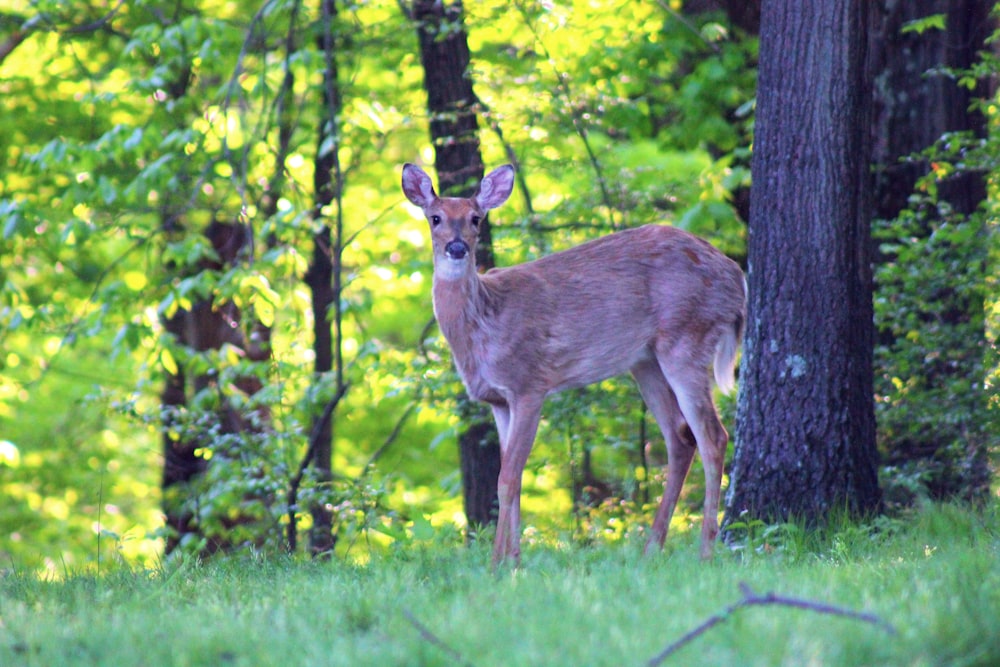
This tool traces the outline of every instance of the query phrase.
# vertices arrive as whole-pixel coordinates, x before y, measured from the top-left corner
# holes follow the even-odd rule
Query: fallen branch
[[[657,667],[674,653],[716,625],[726,620],[738,610],[746,607],[778,605],[813,611],[817,613],[835,615],[854,619],[872,624],[882,629],[892,636],[898,633],[895,627],[876,615],[852,610],[814,601],[777,595],[773,593],[757,594],[745,583],[740,583],[740,588],[743,599],[727,608],[720,613],[712,616],[677,640],[647,662],[647,667]]]
[[[447,644],[424,625],[407,609],[403,609],[402,612],[404,616],[414,627],[424,640],[444,651],[456,664],[460,664],[464,667],[473,667],[472,663],[466,660],[462,654],[456,649]]]

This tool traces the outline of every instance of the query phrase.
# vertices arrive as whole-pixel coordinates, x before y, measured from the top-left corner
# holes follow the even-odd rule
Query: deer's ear
[[[402,189],[405,195],[410,202],[421,208],[426,208],[437,198],[430,178],[425,172],[415,165],[408,163],[403,166],[402,177]]]
[[[513,189],[515,171],[512,166],[508,164],[497,168],[488,174],[482,181],[475,198],[478,205],[484,210],[489,210],[501,206],[509,197]]]

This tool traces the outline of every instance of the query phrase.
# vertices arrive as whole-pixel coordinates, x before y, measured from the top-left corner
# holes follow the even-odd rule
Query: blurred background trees
[[[448,353],[431,321],[427,231],[399,192],[399,164],[409,161],[437,167],[441,189],[471,187],[485,166],[515,162],[519,184],[509,204],[490,217],[495,265],[515,264],[623,227],[658,221],[689,228],[745,263],[760,3],[724,2],[336,2],[332,0],[14,1],[0,13],[0,423],[0,554],[20,566],[75,567],[120,553],[129,559],[157,559],[162,552],[269,549],[363,557],[367,549],[443,535],[466,523],[457,441],[485,450],[469,423]],[[988,3],[881,1],[871,34],[884,66],[872,94],[887,105],[873,132],[878,192],[895,192],[878,211],[875,374],[883,487],[897,489],[900,504],[922,497],[982,497],[996,450],[996,105],[987,25]],[[547,535],[598,539],[628,531],[658,497],[663,449],[631,383],[622,380],[553,398],[527,473],[524,510]],[[930,120],[942,99],[953,100],[952,121]],[[913,118],[927,119],[926,130],[904,140]],[[960,206],[951,196],[958,187],[975,194]],[[938,87],[935,95],[902,95],[923,85]],[[479,488],[477,524],[491,489]],[[700,505],[695,473],[687,504]]]
[[[875,348],[877,405],[887,502],[907,504],[917,497],[958,498],[981,502],[990,491],[990,451],[995,455],[1000,424],[995,406],[996,391],[984,391],[990,366],[995,368],[995,331],[987,333],[987,311],[995,301],[995,244],[996,66],[994,2],[987,0],[921,0],[913,2],[885,2],[874,15],[877,38],[872,40],[876,114],[872,131],[875,169],[875,237],[881,242],[876,259],[876,312],[879,331]]]

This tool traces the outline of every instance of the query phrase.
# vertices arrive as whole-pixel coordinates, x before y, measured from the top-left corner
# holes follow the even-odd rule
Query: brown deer
[[[520,496],[523,470],[534,441],[545,396],[562,390],[587,385],[630,371],[665,437],[668,453],[668,476],[645,552],[661,549],[696,448],[701,452],[706,482],[700,557],[711,558],[718,529],[718,513],[723,462],[728,436],[713,403],[710,365],[714,365],[715,382],[726,393],[733,387],[735,359],[746,317],[746,283],[740,267],[707,242],[675,227],[652,225],[624,230],[518,266],[477,273],[474,256],[480,227],[489,210],[502,206],[513,190],[514,168],[507,164],[486,175],[473,198],[437,197],[430,178],[418,167],[407,163],[402,170],[402,189],[408,200],[422,209],[430,225],[433,250],[433,308],[441,330],[452,349],[455,364],[471,398],[490,404],[501,442],[501,469],[498,482],[499,510],[493,553],[494,565],[509,558],[516,565],[520,556]]]

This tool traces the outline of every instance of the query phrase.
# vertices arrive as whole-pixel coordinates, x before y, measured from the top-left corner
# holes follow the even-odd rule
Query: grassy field
[[[973,513],[947,505],[926,509],[908,520],[861,527],[848,525],[817,535],[792,526],[757,531],[747,548],[734,552],[720,545],[715,562],[700,563],[694,534],[675,534],[666,553],[657,558],[642,559],[638,540],[591,547],[527,546],[521,570],[492,573],[487,548],[415,544],[366,564],[296,562],[256,557],[173,565],[157,572],[136,572],[120,567],[99,577],[75,575],[61,581],[44,581],[10,571],[0,579],[0,665],[150,665],[474,665],[478,666],[565,665],[1000,665],[1000,512]],[[771,593],[808,603],[803,606],[746,604],[669,655],[658,659],[669,646],[745,598],[748,588],[760,596]],[[872,615],[867,619],[829,612],[823,605]]]

